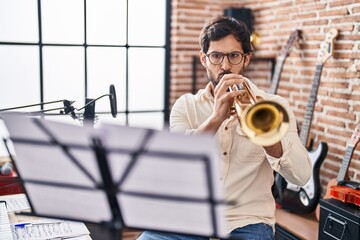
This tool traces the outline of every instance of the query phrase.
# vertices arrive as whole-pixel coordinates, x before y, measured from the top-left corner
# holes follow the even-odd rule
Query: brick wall
[[[302,30],[302,40],[297,48],[292,51],[285,61],[278,89],[278,94],[287,98],[292,106],[300,125],[303,121],[317,62],[317,56],[326,34],[332,28],[337,28],[339,33],[334,45],[334,54],[324,65],[311,127],[310,137],[314,139],[315,148],[321,140],[329,145],[329,151],[321,169],[321,182],[324,190],[329,178],[336,178],[346,150],[357,123],[360,123],[360,0],[279,0],[275,1],[269,0],[192,0],[172,0],[171,45],[171,80],[170,107],[182,93],[192,92],[193,59],[198,56],[199,47],[198,40],[199,33],[204,24],[213,17],[223,14],[223,9],[231,7],[242,7],[251,8],[254,16],[254,29],[260,36],[260,44],[256,45],[253,60],[244,74],[256,84],[264,89],[268,89],[271,81],[271,62],[265,59],[271,58],[276,59],[292,32],[296,29]],[[352,180],[360,182],[360,143],[355,149],[348,172]],[[197,88],[203,87],[207,82],[202,67],[199,63],[196,67]]]

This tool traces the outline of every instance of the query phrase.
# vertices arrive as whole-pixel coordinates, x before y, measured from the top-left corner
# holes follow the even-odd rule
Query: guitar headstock
[[[355,147],[358,143],[360,140],[360,124],[359,122],[355,128],[355,130],[351,137],[350,143],[349,144],[350,146]]]
[[[326,35],[324,42],[321,44],[321,48],[318,54],[318,59],[317,59],[319,63],[325,63],[333,54],[334,44],[335,38],[336,38],[338,34],[338,30],[334,28],[332,28]]]
[[[298,29],[296,29],[290,36],[286,44],[282,49],[281,52],[281,56],[285,58],[285,57],[289,55],[293,47],[298,41],[301,37],[301,31]]]

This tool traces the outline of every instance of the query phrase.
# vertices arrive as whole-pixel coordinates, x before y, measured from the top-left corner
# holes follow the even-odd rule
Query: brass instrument
[[[228,89],[231,91],[244,91],[244,94],[247,94],[251,104],[246,105],[241,103],[240,97],[235,98],[234,103],[234,107],[243,132],[248,137],[251,142],[261,146],[268,146],[273,145],[281,140],[287,132],[289,128],[289,116],[286,110],[280,104],[273,101],[265,100],[259,100],[257,101],[254,95],[251,91],[248,84],[245,80],[241,85],[234,85]]]

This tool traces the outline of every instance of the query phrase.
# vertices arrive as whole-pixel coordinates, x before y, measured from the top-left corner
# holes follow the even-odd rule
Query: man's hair
[[[202,30],[199,37],[199,41],[201,48],[202,52],[207,53],[211,41],[217,41],[229,35],[233,35],[240,43],[245,54],[250,53],[252,50],[250,39],[250,33],[248,28],[245,23],[241,21],[231,17],[226,16],[222,16],[214,19],[209,22]]]

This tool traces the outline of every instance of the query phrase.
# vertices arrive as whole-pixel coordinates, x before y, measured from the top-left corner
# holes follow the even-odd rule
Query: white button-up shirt
[[[285,99],[277,95],[269,94],[259,89],[246,78],[253,93],[257,96],[280,103],[289,112],[290,126],[289,130],[281,142],[283,151],[283,155],[279,158],[275,158],[267,154],[263,147],[253,144],[243,133],[237,117],[231,116],[222,123],[215,136],[220,144],[221,179],[224,189],[224,193],[226,201],[235,201],[235,205],[229,205],[226,212],[227,220],[227,228],[229,232],[235,229],[249,224],[264,223],[274,226],[275,222],[275,201],[272,194],[271,189],[274,179],[273,170],[277,171],[291,183],[302,186],[310,179],[312,171],[311,161],[308,153],[306,149],[302,144],[298,136],[295,116],[288,103]],[[196,95],[190,94],[186,94],[179,98],[174,105],[171,111],[170,120],[170,130],[173,132],[182,132],[186,134],[192,134],[207,119],[211,116],[214,107],[214,99],[211,93],[211,83],[209,83],[205,89],[201,89]]]

